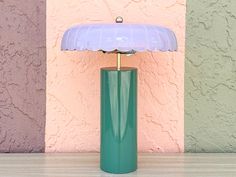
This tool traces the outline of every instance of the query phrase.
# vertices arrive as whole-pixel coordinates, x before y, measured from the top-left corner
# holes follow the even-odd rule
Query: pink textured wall
[[[44,137],[45,139],[46,99],[46,0],[26,0],[22,1],[16,0],[0,0],[0,152],[43,152],[45,144]]]
[[[86,23],[113,23],[116,16],[120,15],[124,18],[124,22],[157,24],[169,27],[176,33],[179,46],[179,51],[175,53],[163,53],[159,52],[155,53],[138,53],[130,57],[123,56],[122,66],[137,66],[139,71],[138,96],[138,145],[139,151],[172,152],[182,152],[184,143],[183,114],[184,59],[185,41],[185,0],[157,0],[153,1],[137,0],[123,0],[119,1],[111,0],[47,0],[47,104],[46,141],[46,152],[53,152],[92,151],[99,151],[100,109],[99,101],[100,95],[100,83],[99,76],[101,67],[115,65],[115,55],[89,52],[64,52],[60,51],[60,44],[63,33],[67,28],[77,24]]]

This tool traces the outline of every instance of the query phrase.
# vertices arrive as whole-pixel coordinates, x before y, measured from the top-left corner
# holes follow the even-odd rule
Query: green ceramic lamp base
[[[115,68],[102,68],[101,71],[101,145],[100,166],[102,170],[107,172],[114,173],[128,173],[137,170],[137,68],[131,68],[125,67],[118,70]]]

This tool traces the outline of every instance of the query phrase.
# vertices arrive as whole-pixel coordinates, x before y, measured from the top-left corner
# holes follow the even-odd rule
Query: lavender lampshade
[[[109,52],[113,51],[126,52],[152,51],[177,51],[177,43],[175,35],[170,29],[163,27],[151,25],[131,24],[115,23],[117,24],[98,24],[80,25],[69,28],[64,34],[62,41],[61,48],[63,50],[83,50],[100,51],[98,50]]]

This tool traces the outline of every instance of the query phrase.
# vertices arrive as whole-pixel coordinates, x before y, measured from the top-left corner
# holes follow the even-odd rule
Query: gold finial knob
[[[117,16],[119,17],[116,17],[116,23],[123,23],[123,18],[121,16]]]

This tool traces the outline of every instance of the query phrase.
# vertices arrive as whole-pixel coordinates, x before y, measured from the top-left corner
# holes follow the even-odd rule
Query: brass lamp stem
[[[121,66],[121,54],[119,52],[117,55],[117,70],[120,70]]]

